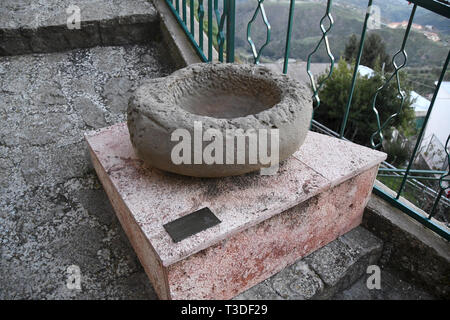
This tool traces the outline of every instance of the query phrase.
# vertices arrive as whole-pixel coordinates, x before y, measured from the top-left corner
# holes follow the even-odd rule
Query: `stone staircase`
[[[112,46],[145,43],[156,39],[160,36],[158,12],[150,2],[143,0],[135,0],[131,1],[121,0],[117,1],[81,0],[75,2],[68,0],[48,0],[42,1],[24,0],[20,1],[12,0],[4,0],[1,5],[0,18],[0,56],[15,55],[34,53],[44,53],[99,46]],[[72,21],[75,12],[69,8],[74,4],[79,8],[80,28],[68,28],[67,23]]]
[[[357,227],[318,250],[296,262],[270,278],[234,298],[238,300],[254,299],[258,300],[287,299],[298,299],[302,300],[311,299],[330,299],[337,293],[350,287],[365,274],[368,266],[376,264],[382,253],[383,242],[371,233],[362,227]]]

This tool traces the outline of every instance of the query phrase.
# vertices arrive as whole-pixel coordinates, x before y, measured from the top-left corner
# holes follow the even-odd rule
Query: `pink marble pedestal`
[[[360,224],[363,211],[371,191],[379,163],[385,159],[385,154],[371,149],[309,131],[306,141],[298,151],[281,165],[278,174],[271,176],[262,176],[257,173],[217,179],[191,178],[163,172],[154,168],[146,168],[136,156],[131,145],[126,124],[122,123],[86,135],[94,167],[107,193],[119,219],[156,292],[161,299],[228,299],[266,279],[302,257],[321,247]],[[204,207],[209,207],[222,222],[177,243],[173,242],[162,225]]]

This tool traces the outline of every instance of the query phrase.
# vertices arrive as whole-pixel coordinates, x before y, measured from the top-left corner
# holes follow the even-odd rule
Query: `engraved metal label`
[[[191,236],[202,231],[214,226],[221,222],[214,214],[209,208],[205,207],[168,223],[163,225],[163,226],[170,236],[174,242],[178,242]]]

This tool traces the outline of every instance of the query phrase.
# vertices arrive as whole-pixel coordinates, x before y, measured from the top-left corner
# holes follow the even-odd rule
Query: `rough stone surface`
[[[128,124],[131,140],[137,153],[148,165],[167,171],[190,176],[205,177],[219,177],[242,174],[257,170],[264,165],[258,160],[256,165],[249,162],[249,143],[243,148],[237,147],[235,134],[227,134],[227,130],[265,130],[267,141],[271,140],[271,129],[279,129],[279,161],[285,160],[302,144],[307,134],[312,114],[312,104],[308,88],[304,85],[294,81],[283,75],[273,73],[264,67],[238,64],[203,64],[194,65],[178,70],[166,78],[150,80],[137,89],[130,102],[128,113]],[[223,155],[218,164],[194,164],[195,141],[194,122],[199,121],[204,129],[217,129],[223,138],[221,142],[223,150]],[[191,134],[192,144],[190,155],[189,163],[174,164],[171,157],[173,148],[179,143],[172,140],[171,134],[177,129],[184,129]],[[234,157],[231,164],[226,164],[227,147],[229,141],[233,147]],[[243,154],[246,158],[244,164],[237,164],[237,157]],[[201,150],[211,142],[203,142]]]
[[[263,283],[258,284],[235,298],[236,299],[271,299],[271,297],[293,300],[318,299],[329,299],[337,293],[349,287],[365,273],[368,266],[376,263],[381,254],[382,246],[382,241],[362,227],[357,227],[316,251],[290,265]]]
[[[305,300],[314,298],[324,290],[324,283],[316,273],[302,260],[299,260],[293,265],[286,268],[282,271],[271,278],[269,281],[272,285],[273,290],[284,299],[296,299]],[[329,245],[333,245],[332,241]]]
[[[397,273],[389,269],[381,269],[380,278],[380,289],[368,289],[367,282],[369,276],[367,273],[361,277],[347,289],[343,290],[332,297],[333,300],[433,300],[437,298],[413,284],[400,279]]]
[[[286,300],[277,293],[272,287],[269,280],[265,280],[257,285],[256,285],[240,294],[233,298],[235,300]],[[283,271],[279,272],[282,273]]]
[[[30,53],[39,53],[59,51],[77,48],[93,47],[100,45],[105,46],[144,43],[156,39],[159,35],[159,20],[157,12],[151,2],[144,0],[79,0],[75,2],[70,0],[47,0],[43,1],[23,0],[3,0],[1,4],[0,17],[0,55],[14,55]],[[80,10],[81,29],[68,29],[66,20],[73,14],[65,11],[72,5],[76,5]]]
[[[123,101],[142,79],[163,76],[172,71],[163,48],[156,43],[148,46],[108,47],[76,50],[63,53],[27,55],[0,58],[0,115],[2,125],[0,129],[0,299],[152,299],[156,296],[112,209],[109,201],[100,184],[89,160],[83,135],[86,130],[101,127],[125,120],[127,103],[109,105],[109,101]],[[78,265],[81,270],[81,291],[66,289],[67,269],[69,265]]]
[[[384,241],[385,245],[382,256],[379,263],[384,267],[395,271],[402,279],[414,284],[430,292],[437,297],[448,299],[450,298],[450,243],[408,216],[399,210],[394,208],[377,196],[372,195],[364,214],[364,218],[363,223],[366,228],[375,234]]]
[[[367,266],[376,263],[381,255],[382,247],[382,242],[363,228],[356,228],[341,237],[331,245],[320,249],[312,255],[305,258],[305,262],[309,264],[314,271],[318,274],[325,284],[326,288],[320,297],[323,298],[330,298],[336,293],[346,288],[355,282],[366,270]]]

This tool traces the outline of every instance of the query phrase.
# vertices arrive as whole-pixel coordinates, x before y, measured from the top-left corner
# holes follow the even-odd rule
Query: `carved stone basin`
[[[312,113],[311,95],[307,87],[281,74],[274,73],[264,67],[255,65],[215,63],[200,63],[178,70],[167,77],[148,80],[137,89],[130,100],[128,111],[128,126],[132,144],[138,156],[149,165],[160,169],[184,175],[200,177],[218,177],[242,174],[257,170],[263,167],[275,166],[296,151],[303,142],[309,129]]]

